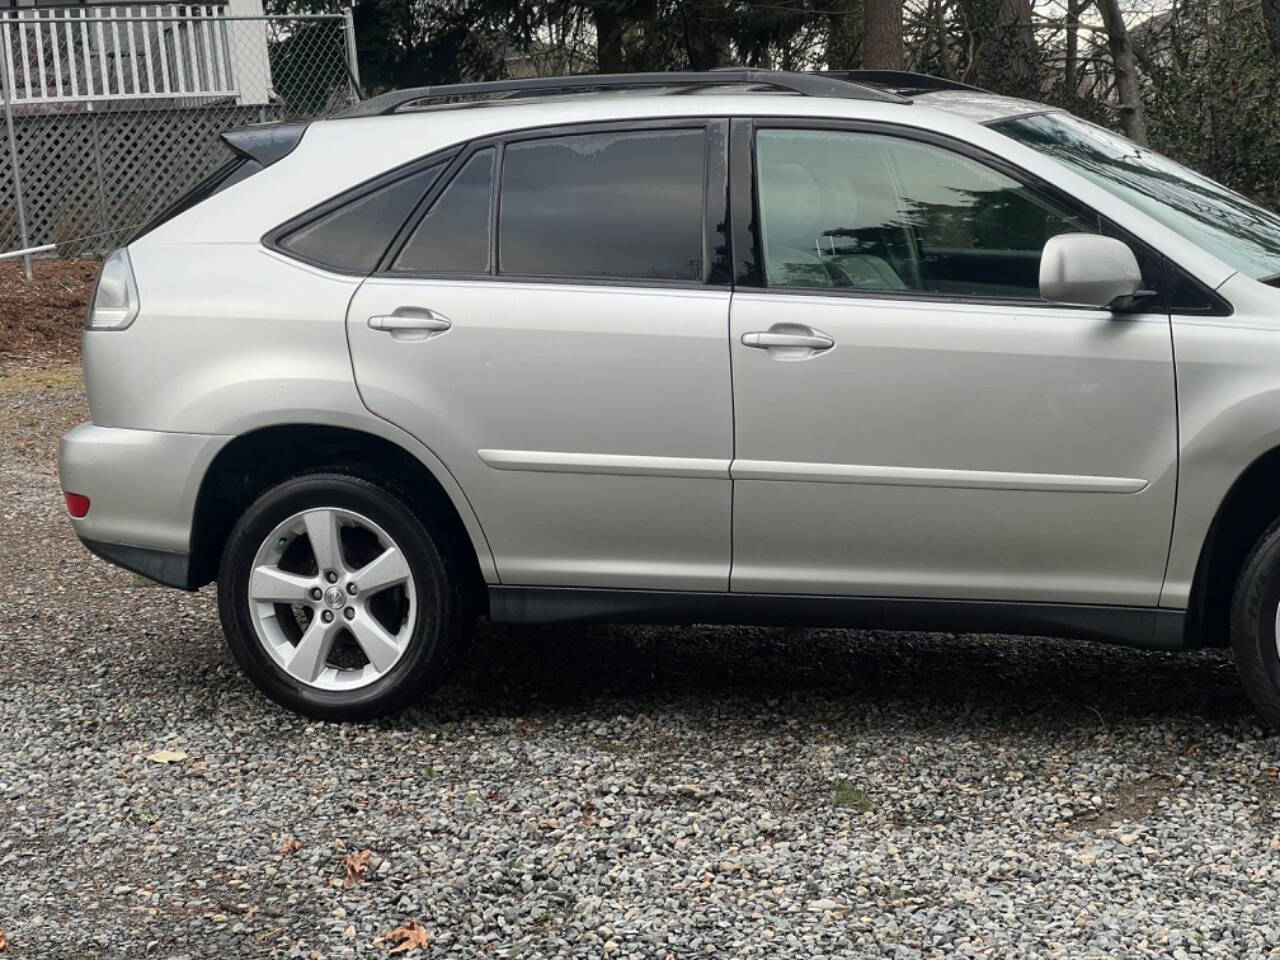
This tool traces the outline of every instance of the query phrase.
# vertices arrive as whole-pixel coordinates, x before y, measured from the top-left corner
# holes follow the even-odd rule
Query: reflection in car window
[[[1280,271],[1280,217],[1222,185],[1147,148],[1070,115],[1057,113],[1008,120],[993,126],[997,130],[1072,167],[1087,178],[1202,247],[1241,272],[1258,279],[1276,279]]]
[[[310,260],[343,272],[368,273],[372,270],[415,206],[441,171],[440,165],[434,165],[355,199],[279,240],[282,247]]]
[[[476,152],[442,191],[395,260],[392,270],[422,273],[488,273],[490,265],[490,230],[495,154],[493,147]]]
[[[500,273],[525,276],[598,277],[650,280],[701,280],[702,272],[703,189],[706,135],[701,129],[636,131],[568,136],[522,142],[508,146],[504,156],[498,230]]]
[[[1055,207],[1026,187],[977,161],[929,144],[881,135],[835,131],[761,130],[757,136],[757,177],[767,280],[771,286],[852,288],[873,291],[916,291],[965,296],[1037,298],[1040,254],[1047,239],[1065,232],[1096,232],[1096,227]]]

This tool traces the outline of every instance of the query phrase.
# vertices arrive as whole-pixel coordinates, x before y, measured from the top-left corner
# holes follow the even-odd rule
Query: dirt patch
[[[1106,830],[1124,821],[1137,821],[1153,815],[1158,808],[1160,800],[1168,796],[1172,788],[1172,781],[1168,777],[1157,775],[1145,780],[1124,783],[1118,787],[1112,795],[1106,798],[1107,804],[1106,808],[1094,814],[1074,820],[1070,826],[1075,830]]]
[[[33,262],[34,280],[26,281],[21,260],[0,262],[0,360],[67,360],[77,358],[88,299],[100,265],[93,260],[37,260]]]

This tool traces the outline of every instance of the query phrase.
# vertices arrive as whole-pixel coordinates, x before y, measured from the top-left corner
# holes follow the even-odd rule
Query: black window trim
[[[765,129],[832,130],[896,137],[931,144],[989,166],[1047,200],[1081,218],[1097,223],[1100,231],[1107,229],[1132,247],[1149,249],[1161,259],[1164,286],[1159,303],[1139,311],[1137,315],[1231,316],[1234,308],[1220,295],[1168,257],[1086,203],[1006,159],[958,138],[910,125],[881,121],[802,117],[736,117],[731,124],[730,163],[734,287],[789,296],[810,296],[1004,306],[1039,309],[1097,311],[1096,307],[1056,304],[1038,298],[990,297],[915,291],[883,291],[810,287],[770,287],[765,279],[755,159],[756,131]],[[1165,299],[1172,269],[1196,286],[1212,306],[1208,310],[1168,309]]]
[[[289,258],[337,275],[363,278],[369,275],[368,270],[351,270],[309,257],[287,247],[282,244],[290,235],[348,204],[431,167],[443,164],[441,171],[436,177],[427,195],[431,195],[442,179],[452,176],[460,146],[453,145],[444,149],[416,158],[359,183],[317,204],[273,228],[262,236],[261,242],[266,248]],[[393,236],[393,241],[400,235],[398,230]],[[417,210],[416,205],[410,215]]]
[[[368,276],[401,279],[489,280],[494,278],[496,249],[494,243],[500,178],[504,144],[496,138],[485,138],[464,144],[427,191],[412,208]],[[491,183],[489,237],[489,269],[485,272],[424,272],[393,269],[393,265],[433,205],[474,156],[490,148],[494,148],[493,175]]]
[[[472,281],[555,284],[569,286],[593,286],[689,289],[726,288],[730,285],[730,242],[716,239],[721,224],[728,223],[728,121],[720,117],[678,116],[637,120],[617,120],[537,126],[503,132],[465,143],[398,231],[370,276],[400,280]],[[694,280],[679,280],[588,276],[552,276],[503,273],[499,271],[499,220],[506,147],[516,142],[582,135],[647,131],[704,130],[705,134],[702,234],[702,277]],[[487,273],[394,271],[392,265],[433,202],[475,152],[494,146],[497,151],[490,226],[490,268]]]

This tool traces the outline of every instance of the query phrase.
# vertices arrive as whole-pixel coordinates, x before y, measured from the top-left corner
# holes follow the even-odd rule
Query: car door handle
[[[741,341],[744,346],[762,349],[780,348],[803,349],[818,351],[830,349],[836,344],[831,337],[816,332],[802,333],[777,332],[771,331],[748,332],[742,335]]]
[[[373,330],[392,332],[443,332],[449,330],[452,325],[450,320],[432,311],[427,310],[411,314],[372,315],[368,320],[368,326]]]

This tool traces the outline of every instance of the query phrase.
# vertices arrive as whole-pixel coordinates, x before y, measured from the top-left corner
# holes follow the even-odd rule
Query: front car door
[[[1129,315],[1049,304],[1038,298],[1038,259],[1045,240],[1060,232],[1097,231],[1101,221],[1032,184],[992,157],[904,128],[789,122],[734,127],[734,191],[755,177],[755,197],[735,193],[735,245],[752,248],[741,260],[731,312],[735,431],[733,592],[1155,605],[1168,553],[1176,480],[1176,417],[1169,320],[1163,311]]]
[[[729,298],[727,269],[712,269],[714,227],[725,220],[725,125],[700,119],[537,131],[470,145],[424,200],[425,211],[350,302],[348,326],[357,383],[366,405],[431,447],[465,490],[489,541],[502,584],[726,591],[730,558],[732,415],[726,332]]]

